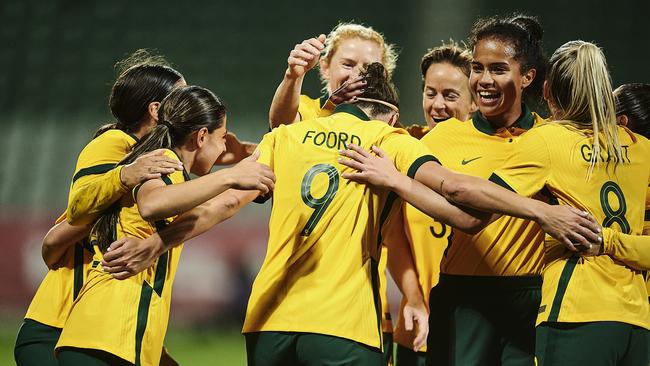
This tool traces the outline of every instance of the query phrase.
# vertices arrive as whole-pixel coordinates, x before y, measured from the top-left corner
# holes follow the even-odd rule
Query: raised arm
[[[275,93],[270,107],[269,118],[270,128],[274,128],[282,124],[289,124],[301,119],[298,113],[299,100],[305,75],[309,70],[316,66],[320,58],[320,52],[325,48],[325,35],[321,34],[318,38],[307,39],[301,43],[296,45],[287,58],[288,65],[283,78]]]
[[[164,252],[207,231],[214,226],[230,218],[244,206],[258,196],[260,192],[252,191],[245,191],[229,190],[190,210],[180,215],[168,226],[144,240],[130,237],[122,238],[111,244],[104,258],[102,265],[105,271],[111,273],[116,279],[125,279],[142,271],[150,266]]]

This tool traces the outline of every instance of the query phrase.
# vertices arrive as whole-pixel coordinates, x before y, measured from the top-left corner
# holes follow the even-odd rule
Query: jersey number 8
[[[601,204],[605,217],[602,223],[602,227],[610,227],[612,224],[617,223],[623,233],[629,234],[631,230],[630,225],[625,216],[627,208],[624,195],[619,185],[612,181],[608,181],[601,187],[600,194],[600,198]],[[609,193],[614,193],[618,201],[618,209],[614,210],[610,204],[608,199]]]

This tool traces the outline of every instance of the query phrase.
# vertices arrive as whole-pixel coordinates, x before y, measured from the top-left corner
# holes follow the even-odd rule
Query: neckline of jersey
[[[528,130],[534,126],[535,118],[529,107],[524,103],[522,103],[522,113],[521,115],[514,124],[509,127],[518,127],[523,129]],[[481,132],[489,135],[493,135],[497,133],[497,132],[489,121],[478,111],[472,115],[472,121],[475,128]]]
[[[333,112],[334,113],[338,113],[342,112],[350,114],[364,121],[369,121],[371,120],[360,108],[355,105],[351,104],[340,104],[338,105],[337,105]]]

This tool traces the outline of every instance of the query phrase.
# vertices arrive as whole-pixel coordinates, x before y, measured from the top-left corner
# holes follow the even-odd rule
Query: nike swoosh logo
[[[463,159],[461,162],[462,165],[465,165],[476,160],[481,158],[483,156],[481,156],[471,159],[467,160]]]

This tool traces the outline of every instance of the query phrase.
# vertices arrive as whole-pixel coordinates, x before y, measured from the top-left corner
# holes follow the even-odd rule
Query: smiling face
[[[453,117],[463,121],[469,119],[470,113],[474,111],[476,107],[473,102],[469,87],[469,78],[457,67],[445,62],[446,63],[434,63],[430,65],[426,72],[424,79],[424,86],[422,100],[422,105],[425,118],[429,127],[434,127],[437,123]]]
[[[379,45],[373,41],[355,37],[342,40],[329,61],[322,59],[320,65],[322,78],[327,81],[327,88],[330,93],[340,87],[343,83],[349,79],[358,77],[361,70],[365,69],[366,66],[374,62],[382,62],[382,51]]]
[[[513,58],[514,52],[511,45],[497,39],[482,39],[477,42],[473,51],[473,59],[470,80],[470,88],[474,96],[480,111],[489,121],[501,126],[508,126],[516,121],[521,114],[522,95],[524,88],[530,85],[535,75],[535,69],[529,70],[522,75],[520,62]]]

